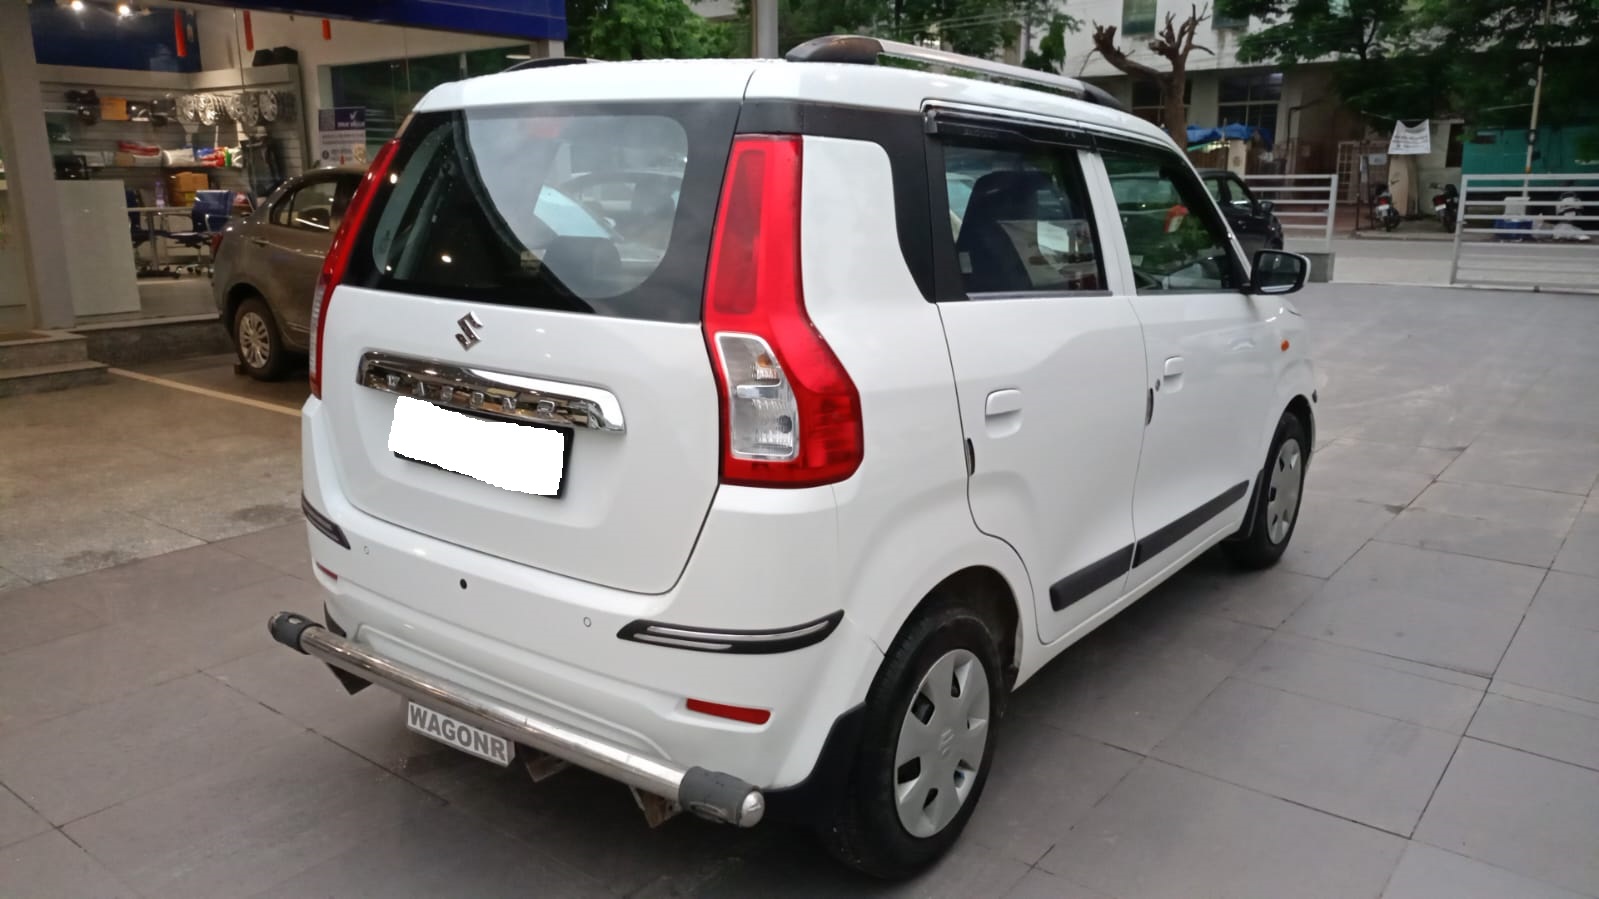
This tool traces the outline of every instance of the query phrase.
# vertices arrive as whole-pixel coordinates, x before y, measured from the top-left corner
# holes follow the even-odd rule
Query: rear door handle
[[[1164,376],[1168,378],[1180,377],[1184,370],[1184,361],[1182,357],[1170,357],[1165,360],[1164,367]]]
[[[1022,406],[1022,392],[1017,389],[1002,389],[990,393],[987,398],[985,409],[986,415],[991,418],[1019,412]]]

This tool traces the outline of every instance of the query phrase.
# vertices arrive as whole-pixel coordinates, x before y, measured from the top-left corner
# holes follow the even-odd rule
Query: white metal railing
[[[1258,200],[1272,202],[1272,213],[1283,226],[1285,249],[1327,253],[1331,251],[1339,183],[1337,174],[1253,174],[1245,176],[1245,182]]]
[[[1599,291],[1599,175],[1591,174],[1517,175],[1467,175],[1462,180],[1449,283],[1540,290]],[[1562,200],[1566,194],[1575,194],[1575,204]],[[1563,216],[1557,211],[1565,206],[1570,208]]]

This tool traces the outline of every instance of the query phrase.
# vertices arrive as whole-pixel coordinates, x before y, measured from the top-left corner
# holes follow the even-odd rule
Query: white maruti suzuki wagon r
[[[800,45],[783,61],[538,62],[433,89],[374,160],[345,214],[314,295],[311,386],[303,417],[304,509],[326,614],[279,613],[273,637],[330,665],[352,692],[372,683],[404,695],[408,727],[499,765],[524,765],[539,779],[570,763],[626,783],[653,825],[680,809],[741,827],[780,817],[808,822],[842,861],[884,878],[912,875],[955,842],[983,792],[1007,695],[1074,642],[1218,543],[1245,567],[1274,564],[1293,535],[1318,401],[1301,317],[1284,298],[1306,279],[1304,257],[1266,250],[1247,260],[1190,163],[1166,136],[1098,90],[1071,79],[876,39],[840,35]]]

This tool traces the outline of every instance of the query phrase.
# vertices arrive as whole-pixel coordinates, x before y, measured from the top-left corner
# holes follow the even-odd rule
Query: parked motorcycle
[[[1459,190],[1453,183],[1430,185],[1435,188],[1441,188],[1442,192],[1434,196],[1432,200],[1435,214],[1446,231],[1453,232],[1456,228],[1459,200]]]
[[[1592,237],[1585,232],[1581,222],[1586,204],[1573,188],[1560,193],[1555,210],[1556,221],[1551,229],[1554,239],[1568,241],[1589,242]]]
[[[1396,229],[1400,223],[1401,217],[1399,212],[1394,206],[1390,189],[1384,185],[1377,189],[1372,215],[1374,224],[1390,232]]]

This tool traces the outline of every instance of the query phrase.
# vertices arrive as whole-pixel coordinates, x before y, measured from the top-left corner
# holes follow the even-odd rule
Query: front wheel
[[[995,727],[1005,699],[996,628],[981,614],[954,601],[934,608],[907,628],[888,653],[867,698],[865,731],[846,798],[837,818],[824,835],[830,851],[843,862],[870,875],[891,880],[909,878],[938,860],[958,839],[982,792],[994,753]]]
[[[1292,412],[1285,412],[1279,423],[1269,450],[1261,482],[1244,529],[1248,536],[1225,545],[1230,556],[1241,567],[1259,569],[1273,566],[1283,554],[1297,526],[1309,453],[1308,436],[1304,422]]]

